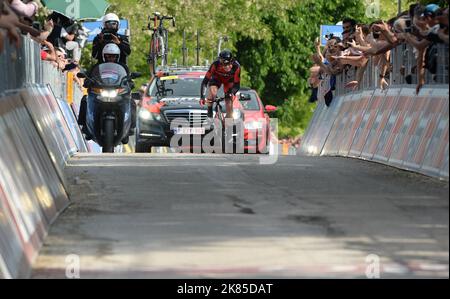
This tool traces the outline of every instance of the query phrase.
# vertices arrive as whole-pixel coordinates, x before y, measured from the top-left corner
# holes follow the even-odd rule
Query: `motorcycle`
[[[102,152],[107,153],[114,153],[114,147],[122,143],[128,143],[129,134],[132,121],[131,116],[131,91],[134,85],[132,80],[140,77],[140,73],[132,73],[128,75],[124,67],[119,64],[113,63],[104,63],[96,66],[92,71],[90,77],[83,73],[78,73],[77,77],[86,79],[88,88],[86,119],[86,129],[91,138],[102,147]]]

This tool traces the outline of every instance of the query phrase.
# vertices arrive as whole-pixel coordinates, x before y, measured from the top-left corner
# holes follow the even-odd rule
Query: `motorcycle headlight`
[[[117,97],[118,93],[118,90],[102,90],[101,92],[101,96],[105,98],[113,98]]]
[[[235,119],[236,120],[241,118],[242,114],[240,110],[238,109],[233,109],[233,119]]]
[[[263,127],[263,123],[259,121],[252,121],[244,123],[245,129],[252,130],[261,130]]]

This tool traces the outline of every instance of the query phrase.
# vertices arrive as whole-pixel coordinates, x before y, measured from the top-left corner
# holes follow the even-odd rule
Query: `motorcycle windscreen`
[[[92,74],[93,79],[105,87],[115,87],[119,86],[123,83],[123,79],[127,77],[127,73],[124,67],[119,64],[113,63],[104,63],[100,64],[93,69]]]

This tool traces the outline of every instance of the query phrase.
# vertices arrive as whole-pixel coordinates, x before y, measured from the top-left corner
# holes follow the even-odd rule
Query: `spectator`
[[[15,45],[17,49],[20,45],[20,37],[17,30],[17,24],[19,23],[19,19],[18,17],[10,7],[8,3],[9,2],[5,0],[0,2],[0,28],[6,29],[7,31],[7,35],[10,41],[11,42],[15,44]],[[1,33],[0,31],[0,35],[2,35]]]
[[[448,44],[448,8],[440,8],[436,3],[423,6],[419,4],[413,4],[408,11],[402,13],[386,22],[379,20],[368,25],[364,24],[359,24],[351,18],[347,18],[342,21],[343,32],[341,41],[335,37],[329,37],[325,46],[322,50],[317,38],[315,42],[315,54],[311,57],[314,64],[311,68],[308,83],[312,90],[309,101],[313,102],[318,98],[323,98],[328,106],[331,103],[335,77],[340,74],[340,78],[352,78],[344,87],[356,89],[360,87],[364,77],[364,73],[369,63],[378,70],[378,87],[384,89],[388,88],[388,80],[393,68],[390,62],[390,51],[400,45],[405,44],[413,46],[417,61],[416,65],[408,65],[408,70],[410,74],[406,76],[406,67],[402,66],[398,69],[407,82],[412,82],[412,74],[416,74],[418,83],[416,89],[418,93],[425,82],[425,73],[426,69],[431,75],[436,74],[438,66],[438,44],[443,43]]]
[[[30,18],[34,16],[37,12],[39,8],[37,1],[30,1],[12,0],[8,0],[12,9],[16,12],[17,15]]]
[[[59,69],[62,70],[64,70],[67,64],[69,64],[68,60],[67,59],[67,54],[65,50],[62,48],[60,47],[56,49],[57,61],[56,60]]]
[[[342,22],[343,32],[347,32],[352,33],[356,30],[355,29],[357,23],[354,19],[350,18],[345,18]]]
[[[43,46],[41,50],[41,59],[45,61],[56,62],[58,60],[56,52],[53,46],[50,42],[46,41],[43,41],[42,44]]]
[[[52,43],[56,47],[64,48],[73,52],[73,60],[77,63],[79,63],[81,56],[81,50],[79,44],[75,40],[76,36],[72,31],[71,33],[67,32],[65,28],[60,24],[55,24],[54,20],[49,17],[46,23],[47,27],[52,28],[50,33],[47,38],[48,41]]]

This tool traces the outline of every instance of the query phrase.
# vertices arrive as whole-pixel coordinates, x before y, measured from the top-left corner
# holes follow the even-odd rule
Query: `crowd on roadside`
[[[313,65],[310,69],[310,76],[308,80],[312,93],[309,101],[314,102],[322,98],[326,105],[330,105],[333,99],[333,92],[336,87],[336,76],[345,74],[345,78],[350,78],[344,87],[355,90],[361,87],[363,77],[369,63],[378,70],[378,88],[385,89],[389,86],[389,78],[392,74],[393,69],[391,61],[391,50],[403,44],[407,44],[413,47],[416,63],[409,74],[404,71],[401,75],[405,77],[405,82],[412,83],[411,79],[413,75],[417,76],[416,92],[418,93],[425,83],[425,71],[435,77],[438,66],[438,53],[437,48],[439,44],[449,44],[448,25],[448,7],[440,7],[435,4],[422,5],[418,4],[412,4],[409,9],[386,21],[378,20],[368,24],[362,24],[351,18],[347,18],[342,21],[342,37],[328,35],[326,45],[322,47],[319,38],[315,40],[315,52],[312,56]]]
[[[39,21],[37,17],[39,11],[46,11],[39,0],[0,0],[0,56],[3,51],[5,43],[8,42],[12,44],[17,48],[21,47],[21,39],[20,35],[28,35],[41,46],[41,59],[50,63],[63,72],[74,72],[74,80],[82,87],[82,82],[75,76],[80,70],[79,64],[81,57],[81,50],[85,45],[88,35],[81,25],[77,22],[57,12],[50,12]]]

